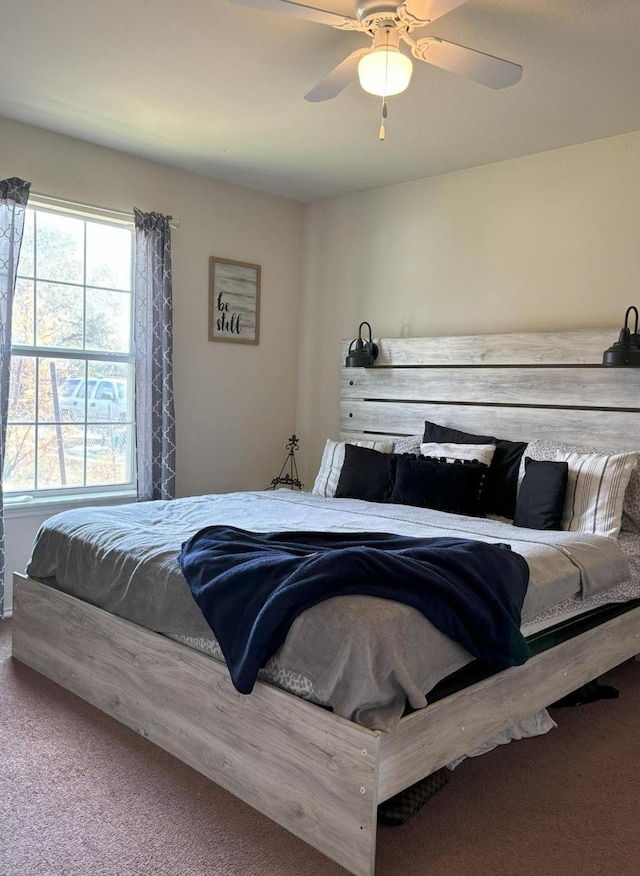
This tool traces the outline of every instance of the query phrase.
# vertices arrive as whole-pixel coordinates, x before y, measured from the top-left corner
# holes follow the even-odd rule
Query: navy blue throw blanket
[[[520,614],[530,574],[525,559],[505,545],[454,538],[416,538],[384,533],[273,532],[255,533],[228,526],[206,526],[183,544],[179,560],[182,571],[197,603],[218,640],[235,687],[242,693],[251,693],[259,670],[283,643],[296,616],[319,602],[337,595],[360,594],[387,598],[415,607],[446,635],[462,644],[474,657],[498,669],[526,662],[530,649],[520,632]]]

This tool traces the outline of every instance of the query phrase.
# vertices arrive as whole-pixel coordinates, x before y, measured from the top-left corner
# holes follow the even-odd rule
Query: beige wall
[[[303,473],[311,481],[325,438],[338,436],[339,340],[354,337],[360,320],[369,320],[376,336],[463,334],[598,327],[621,324],[627,304],[640,304],[640,132],[470,170],[309,204],[305,221],[305,284],[303,297],[297,428],[304,445]]]
[[[172,214],[181,224],[172,234],[174,309],[174,378],[177,442],[177,490],[179,495],[264,488],[280,469],[286,453],[285,444],[295,427],[295,415],[303,208],[298,202],[180,171],[100,147],[0,118],[0,178],[17,175],[32,182],[32,192],[130,212],[133,206]],[[207,340],[208,258],[213,255],[262,264],[260,345],[212,343]],[[40,509],[22,508],[6,514],[7,579],[6,608],[12,609],[11,572],[25,567],[36,528],[47,515]]]
[[[278,473],[286,452],[285,442],[294,429],[299,293],[301,280],[302,206],[297,202],[184,172],[39,129],[0,119],[0,176],[18,176],[31,180],[33,192],[131,212],[132,206],[172,214],[181,224],[172,234],[174,309],[174,380],[177,439],[177,490],[179,495],[262,488]],[[208,257],[214,255],[262,264],[260,345],[213,343],[207,340]]]
[[[138,206],[172,214],[182,223],[173,236],[174,276],[175,380],[178,446],[177,477],[179,495],[263,487],[282,466],[285,440],[295,428],[302,440],[299,462],[301,478],[311,486],[325,438],[338,435],[339,348],[341,339],[354,336],[361,319],[369,319],[377,336],[457,334],[591,327],[620,324],[626,306],[640,300],[640,132],[485,167],[300,206],[293,201],[193,175],[0,118],[0,176],[16,175],[31,179],[35,192],[125,210]],[[257,347],[207,342],[207,259],[212,254],[263,264],[261,343]]]

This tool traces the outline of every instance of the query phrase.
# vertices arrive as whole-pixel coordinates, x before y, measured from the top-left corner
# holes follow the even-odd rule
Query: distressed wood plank
[[[374,876],[378,735],[260,681],[251,696],[240,695],[232,686],[225,666],[209,657],[21,575],[16,575],[13,629],[13,653],[15,657],[148,738],[324,853],[358,876]]]
[[[594,365],[601,364],[603,351],[618,340],[619,328],[585,330],[573,332],[518,333],[469,336],[411,338],[376,338],[379,348],[379,355],[375,365],[480,365],[503,364],[511,365],[544,364],[583,364]],[[344,341],[341,348],[343,363],[347,354],[349,342]]]
[[[609,411],[609,412],[536,408],[494,407],[463,405],[431,404],[346,400],[341,402],[341,433],[345,435],[359,432],[394,435],[422,433],[425,420],[476,433],[496,435],[506,439],[526,441],[545,438],[600,447],[634,450],[640,448],[640,412]]]
[[[419,368],[343,368],[341,374],[341,398],[346,399],[372,399],[417,400],[429,402],[469,403],[481,404],[556,405],[615,408],[628,407],[632,404],[640,410],[640,368],[614,368],[601,367],[572,368]]]
[[[379,800],[382,801],[486,741],[501,731],[532,714],[635,655],[640,645],[640,608],[636,608],[572,639],[533,657],[522,666],[511,668],[404,718],[391,734],[381,734]]]

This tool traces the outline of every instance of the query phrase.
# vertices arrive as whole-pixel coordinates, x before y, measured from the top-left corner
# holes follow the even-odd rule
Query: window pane
[[[89,379],[93,386],[89,391],[88,410],[88,419],[92,422],[98,421],[115,423],[131,421],[133,408],[131,401],[133,382],[133,369],[127,364],[99,363],[90,362],[88,367]]]
[[[62,440],[64,455],[64,473],[67,486],[83,486],[85,482],[85,440],[86,432],[84,424],[77,424],[69,425],[65,424],[60,430],[59,436]],[[59,475],[60,465],[58,460],[56,475]]]
[[[38,422],[55,422],[84,419],[84,398],[77,399],[81,391],[79,383],[84,383],[85,369],[85,363],[80,360],[73,360],[46,358],[39,358],[38,363],[39,374],[38,399]]]
[[[80,378],[72,378],[64,381],[59,390],[59,397],[63,399],[68,399],[74,396],[81,381]]]
[[[18,274],[32,279],[34,276],[34,233],[35,211],[28,208],[25,212],[25,221],[19,259]]]
[[[37,345],[65,348],[81,348],[83,344],[83,292],[82,288],[55,283],[37,283],[37,320],[36,341]]]
[[[87,235],[87,270],[86,283],[91,286],[128,291],[131,289],[132,233],[127,229],[96,223],[88,222],[86,227]]]
[[[34,489],[35,475],[35,428],[31,426],[9,424],[7,428],[3,482],[3,488],[5,492],[11,491],[30,490]]]
[[[12,344],[30,345],[34,344],[34,285],[33,280],[17,279],[12,314]]]
[[[134,455],[132,331],[133,229],[38,208],[27,209],[13,308],[12,356],[3,483],[6,492],[18,492],[131,484],[134,478]],[[84,356],[103,352],[125,356],[129,362],[91,361]],[[67,350],[73,359],[65,359],[63,352],[52,357],[45,348]],[[16,347],[31,348],[32,355],[25,355]]]
[[[84,482],[84,430],[83,426],[67,425],[53,425],[49,426],[40,426],[38,430],[38,466],[37,489],[48,489],[67,486],[81,486]]]
[[[125,483],[130,480],[127,463],[127,451],[131,441],[131,427],[123,425],[101,426],[89,425],[87,432],[87,485],[92,486]]]
[[[84,283],[84,220],[62,215],[38,211],[36,218],[36,275],[38,279],[71,283]]]
[[[29,357],[13,356],[11,363],[8,415],[8,422],[34,423],[35,418],[35,359]]]
[[[131,301],[131,293],[114,292],[87,288],[86,307],[86,348],[92,350],[126,353],[130,351]]]

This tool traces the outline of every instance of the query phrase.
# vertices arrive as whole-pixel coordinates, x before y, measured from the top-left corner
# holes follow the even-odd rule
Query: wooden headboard
[[[519,441],[545,438],[600,447],[636,450],[640,445],[640,368],[602,366],[602,352],[617,339],[618,329],[605,330],[450,337],[378,339],[379,355],[372,368],[341,368],[341,436],[344,441],[358,437],[397,436],[422,433],[424,419],[465,430]],[[349,344],[345,341],[342,352],[344,362]]]

